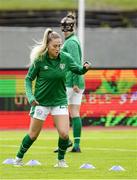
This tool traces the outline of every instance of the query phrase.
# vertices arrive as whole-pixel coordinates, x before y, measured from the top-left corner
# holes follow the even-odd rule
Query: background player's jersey
[[[33,99],[38,101],[40,105],[47,106],[52,106],[67,105],[66,89],[65,87],[66,79],[66,75],[69,70],[70,70],[75,73],[80,74],[84,74],[87,70],[82,66],[77,65],[73,60],[73,59],[70,54],[63,52],[61,52],[58,57],[57,59],[50,59],[47,53],[40,58],[35,61],[34,62],[29,69],[28,73],[25,79],[26,85],[25,83],[26,89],[26,94],[28,98],[29,103],[32,103]],[[33,94],[32,89],[32,82],[35,78],[36,79],[34,96]]]
[[[66,38],[63,46],[63,51],[70,53],[74,60],[77,64],[82,65],[82,59],[81,61],[82,55],[80,44],[78,39],[76,35],[72,34]],[[84,77],[82,76],[80,76],[70,71],[67,73],[66,82],[66,86],[69,87],[74,87],[72,86],[77,85],[80,89],[84,89],[85,88]]]

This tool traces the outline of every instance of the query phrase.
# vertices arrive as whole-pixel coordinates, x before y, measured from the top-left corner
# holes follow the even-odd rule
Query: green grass
[[[10,10],[14,10],[14,9],[18,10],[29,9],[27,10],[35,9],[39,10],[40,9],[76,9],[77,5],[77,0],[0,0],[0,9],[3,10],[7,9]]]
[[[78,0],[0,0],[0,10],[22,10],[26,9],[30,10],[35,9],[77,9],[78,5]],[[86,9],[109,9],[107,10],[113,9],[132,10],[137,10],[137,0],[85,0],[85,3]]]
[[[120,10],[137,10],[137,0],[86,0],[86,5],[87,9],[91,9],[91,7],[94,9],[103,10],[101,9],[110,10],[115,10],[113,9]]]
[[[62,179],[125,179],[133,179],[137,177],[137,173],[136,169],[137,165],[137,132],[135,129],[129,130],[113,130],[107,129],[101,130],[83,129],[82,139],[81,144],[82,153],[76,154],[68,152],[66,156],[66,160],[69,164],[69,168],[63,169],[56,169],[52,166],[56,163],[57,154],[52,152],[57,144],[57,140],[58,136],[56,131],[52,130],[42,131],[38,139],[29,150],[24,158],[24,163],[32,159],[35,159],[41,162],[43,164],[40,166],[30,167],[26,166],[22,167],[14,167],[11,165],[5,165],[1,163],[8,158],[14,158],[19,146],[21,139],[25,135],[26,131],[1,131],[0,134],[0,179],[6,179],[4,180],[13,179]],[[116,172],[108,170],[114,165],[120,165],[125,168],[125,171]],[[95,166],[97,169],[82,169],[78,168],[84,163],[89,163]],[[71,138],[72,140],[72,132],[70,132]]]

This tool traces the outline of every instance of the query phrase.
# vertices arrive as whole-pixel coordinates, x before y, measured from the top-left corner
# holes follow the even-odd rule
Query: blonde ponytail
[[[73,11],[69,11],[67,15],[67,17],[75,20],[76,18],[76,13]]]
[[[52,31],[52,29],[48,28],[47,28],[44,33],[43,39],[42,42],[36,44],[31,51],[30,56],[30,64],[33,64],[35,60],[45,53],[47,51],[48,37],[49,33],[53,32]]]

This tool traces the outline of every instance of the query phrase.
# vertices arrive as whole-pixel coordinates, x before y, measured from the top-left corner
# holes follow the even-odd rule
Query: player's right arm
[[[32,81],[35,79],[39,72],[39,62],[37,61],[35,62],[31,65],[25,78],[25,89],[26,95],[30,104],[32,105],[36,105],[38,103],[35,98],[33,94],[32,85]]]

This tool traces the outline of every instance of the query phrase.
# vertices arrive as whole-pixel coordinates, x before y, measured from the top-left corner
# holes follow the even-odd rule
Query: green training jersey
[[[69,70],[75,73],[79,74],[83,74],[87,71],[85,67],[77,65],[73,60],[73,59],[70,54],[61,51],[59,55],[56,59],[50,59],[48,53],[46,53],[38,59],[34,61],[34,62],[30,67],[26,76],[25,81],[25,85],[26,93],[28,100],[30,104],[35,100],[39,101],[39,105],[46,106],[52,106],[67,105],[67,99],[65,83],[66,83],[66,75]],[[34,93],[33,95],[32,85],[32,81],[35,80],[36,78],[35,87]]]
[[[63,46],[63,51],[69,53],[70,53],[74,60],[77,64],[82,65],[82,54],[80,44],[78,39],[76,35],[72,34],[66,38]],[[67,73],[66,82],[66,87],[74,87],[72,86],[77,85],[80,89],[84,89],[85,88],[84,77],[82,75],[78,75],[70,71]]]

